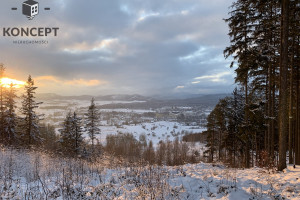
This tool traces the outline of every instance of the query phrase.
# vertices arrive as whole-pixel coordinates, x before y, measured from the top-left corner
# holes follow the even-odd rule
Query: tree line
[[[34,97],[35,91],[38,88],[34,86],[34,80],[29,76],[25,86],[25,93],[21,96],[22,100],[22,105],[19,110],[21,115],[19,117],[16,113],[16,98],[17,98],[15,86],[12,82],[9,87],[4,87],[2,83],[0,85],[0,142],[5,145],[14,145],[30,147],[30,146],[39,144],[42,140],[40,133],[40,129],[39,123],[42,116],[35,113],[35,109],[39,106],[40,102],[36,102]],[[3,78],[5,69],[3,65],[0,65],[0,78]]]
[[[138,140],[131,134],[127,133],[125,134],[107,135],[106,140],[105,150],[110,154],[125,160],[129,163],[138,163],[142,165],[148,164],[153,165],[155,164],[160,165],[174,166],[178,165],[182,165],[188,163],[194,163],[199,161],[200,153],[196,150],[191,150],[186,142],[181,141],[177,138],[173,141],[160,141],[155,148],[152,141],[147,142],[145,135],[141,134]]]
[[[55,128],[51,125],[42,123],[43,118],[43,114],[37,114],[36,109],[43,103],[36,101],[35,93],[37,88],[30,74],[24,87],[24,92],[21,96],[22,103],[20,108],[17,108],[16,103],[16,99],[19,98],[16,93],[15,85],[12,82],[9,87],[5,87],[1,81],[0,86],[0,144],[7,146],[10,146],[18,148],[27,148],[29,149],[33,147],[44,148],[44,149],[63,153],[65,155],[77,155],[82,154],[84,148],[89,147],[92,151],[94,150],[96,135],[100,134],[99,123],[99,114],[94,102],[94,99],[91,100],[91,104],[86,112],[84,121],[85,127],[82,126],[83,123],[81,118],[77,116],[77,112],[68,112],[59,130],[60,135],[56,135]],[[91,145],[85,143],[82,136],[84,130],[86,131],[91,141]],[[4,78],[5,67],[0,64],[0,79]]]
[[[259,164],[265,166],[277,166],[278,170],[282,170],[286,167],[287,151],[290,164],[300,165],[300,112],[299,83],[300,79],[299,70],[300,44],[300,0],[267,1],[255,0],[237,0],[232,4],[229,18],[225,19],[229,27],[230,44],[224,51],[224,57],[234,59],[230,66],[235,68],[236,75],[235,80],[239,87],[233,91],[232,95],[220,100],[208,118],[208,149],[207,153],[211,160],[216,158],[225,160],[234,166],[250,167]],[[238,160],[243,162],[239,164]]]

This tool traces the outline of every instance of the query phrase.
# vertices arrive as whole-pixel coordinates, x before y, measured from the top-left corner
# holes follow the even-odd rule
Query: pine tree
[[[2,142],[3,143],[5,139],[5,131],[4,127],[5,121],[5,108],[4,97],[5,93],[4,92],[4,88],[1,80],[4,76],[5,68],[3,65],[4,64],[0,64],[0,95],[0,142]]]
[[[234,167],[239,166],[236,162],[236,158],[244,161],[244,166],[246,166],[245,154],[246,148],[247,134],[245,133],[243,124],[244,120],[244,115],[245,99],[243,90],[234,89],[232,96],[221,99],[213,110],[210,114],[207,119],[207,134],[208,132],[207,141],[207,151],[204,153],[208,153],[210,162],[214,161],[214,159],[218,154],[218,161],[226,160],[226,155],[228,155],[230,160],[229,161]]]
[[[22,103],[21,112],[23,116],[23,117],[21,125],[21,130],[20,138],[24,145],[30,147],[31,145],[35,145],[41,143],[41,139],[39,129],[39,122],[42,115],[40,115],[36,114],[35,109],[37,109],[42,102],[36,102],[35,99],[35,91],[37,88],[34,84],[34,80],[32,79],[30,75],[29,76],[25,86],[25,94],[21,97],[23,98]]]
[[[40,128],[40,132],[42,140],[43,148],[46,150],[54,151],[58,149],[58,142],[57,144],[58,137],[55,131],[55,127],[53,125],[47,124],[41,124]]]
[[[72,125],[72,117],[71,112],[68,112],[62,124],[62,129],[59,130],[60,134],[59,144],[60,142],[62,149],[62,151],[67,152],[71,152],[75,149],[73,147],[72,134],[73,130]]]
[[[255,9],[252,9],[253,5],[253,2],[248,0],[236,0],[238,1],[233,3],[234,10],[230,12],[231,17],[225,20],[228,24],[230,29],[229,35],[231,39],[231,45],[224,50],[224,54],[226,58],[233,56],[238,63],[238,67],[236,70],[237,75],[236,77],[236,81],[244,86],[245,98],[245,115],[243,124],[246,136],[245,137],[245,146],[246,144],[245,155],[246,167],[249,168],[250,167],[249,160],[250,159],[249,152],[250,151],[249,146],[249,134],[248,130],[249,124],[248,117],[249,113],[248,108],[249,101],[248,94],[248,90],[250,77],[249,72],[254,68],[256,68],[256,64],[255,59],[258,54],[257,50],[253,46],[253,34],[255,25],[253,24],[255,13]],[[230,65],[233,66],[233,63]]]
[[[60,134],[60,138],[59,142],[61,145],[62,151],[67,154],[72,155],[78,155],[80,151],[80,148],[83,143],[82,133],[81,120],[74,111],[73,115],[70,111],[66,116],[66,117],[62,125],[62,129],[59,130]]]
[[[214,156],[217,148],[216,135],[217,134],[216,127],[216,112],[214,109],[209,115],[207,118],[207,132],[208,132],[206,148],[208,149],[204,152],[209,154],[209,161],[212,162],[214,161]]]
[[[99,129],[100,122],[100,118],[99,113],[96,106],[94,102],[94,98],[92,98],[91,103],[91,104],[88,109],[88,111],[86,115],[86,123],[85,128],[87,131],[91,141],[92,141],[92,149],[94,149],[94,141],[96,137],[96,135],[100,134],[100,127]]]
[[[257,64],[257,69],[251,71],[253,82],[252,81],[253,89],[260,92],[264,94],[263,101],[265,101],[265,124],[267,125],[267,129],[265,131],[265,148],[268,153],[269,162],[272,163],[274,162],[275,133],[276,116],[277,116],[276,106],[277,102],[276,95],[276,76],[277,76],[279,56],[278,57],[279,46],[278,42],[280,38],[280,30],[279,32],[280,24],[280,14],[278,11],[279,3],[274,1],[255,1],[254,6],[253,6],[257,13],[255,19],[257,24],[253,35],[255,39],[254,43],[256,48],[259,53],[255,60]]]
[[[77,116],[76,112],[74,112],[73,115],[72,128],[73,126],[74,135],[73,135],[75,143],[75,150],[76,154],[79,154],[82,143],[83,145],[82,129],[81,124],[82,124],[81,120],[82,119]]]
[[[5,120],[5,125],[4,123],[6,136],[5,138],[7,138],[7,142],[9,145],[16,144],[16,136],[17,136],[16,132],[17,120],[17,116],[15,112],[16,105],[15,98],[17,97],[16,92],[16,91],[13,84],[11,83],[10,87],[6,94],[5,99],[5,103],[7,110],[6,109]]]

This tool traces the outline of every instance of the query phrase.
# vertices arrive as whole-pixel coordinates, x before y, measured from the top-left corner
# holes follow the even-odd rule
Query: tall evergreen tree
[[[77,115],[75,111],[73,114],[70,111],[66,116],[66,117],[62,125],[62,129],[58,130],[60,131],[60,139],[59,141],[61,145],[62,151],[70,155],[78,155],[80,151],[80,148],[83,142],[82,133],[81,120]]]
[[[16,144],[16,136],[17,116],[15,112],[16,106],[15,98],[17,97],[16,92],[16,91],[13,84],[11,82],[10,87],[7,92],[5,98],[5,103],[7,110],[6,109],[5,122],[5,129],[7,141],[7,144],[12,145],[12,144]]]
[[[2,63],[1,65],[0,63],[0,142],[4,142],[5,132],[4,126],[5,122],[5,111],[4,94],[5,96],[4,92],[4,88],[2,83],[2,79],[4,76],[5,68]]]
[[[253,1],[245,0],[237,0],[237,2],[234,2],[232,6],[234,10],[230,12],[231,17],[225,20],[228,23],[230,30],[229,34],[231,42],[231,45],[224,50],[224,54],[227,59],[230,55],[234,57],[238,64],[238,68],[236,70],[237,75],[236,77],[236,81],[244,86],[245,98],[245,115],[243,124],[245,133],[245,147],[246,145],[245,155],[246,167],[250,167],[249,160],[250,156],[249,154],[250,150],[249,147],[250,139],[249,141],[250,133],[248,132],[249,122],[248,117],[249,113],[248,106],[249,105],[248,90],[250,77],[249,73],[251,70],[256,68],[256,64],[255,59],[258,53],[256,48],[254,48],[253,41],[254,37],[253,37],[255,25],[255,9],[253,9]],[[230,65],[233,66],[233,63]]]
[[[58,141],[58,136],[55,131],[55,127],[53,125],[47,124],[41,124],[40,129],[40,133],[41,135],[43,148],[46,150],[54,151],[58,149],[58,144],[57,139]]]
[[[89,135],[90,139],[92,143],[92,148],[94,148],[94,141],[96,137],[97,134],[100,134],[100,127],[99,129],[100,121],[100,116],[97,108],[94,101],[94,97],[93,99],[92,97],[91,104],[88,109],[88,111],[86,114],[86,119],[85,128],[87,131]]]
[[[72,128],[73,126],[73,134],[75,145],[75,150],[76,154],[79,154],[80,149],[82,144],[83,144],[82,129],[82,123],[81,118],[78,117],[75,111],[73,114]]]
[[[25,86],[25,94],[21,97],[23,98],[22,103],[21,112],[23,116],[22,122],[21,125],[21,129],[20,138],[26,147],[27,146],[38,144],[42,141],[41,140],[39,129],[39,122],[42,115],[38,115],[35,111],[39,106],[42,102],[36,102],[35,99],[35,91],[37,88],[34,84],[34,80],[32,79],[30,75],[29,76]]]
[[[210,114],[207,119],[207,131],[208,135],[207,140],[207,144],[208,150],[205,152],[209,154],[210,161],[213,161],[216,156],[214,155],[218,155],[217,157],[219,161],[225,161],[228,154],[228,161],[233,167],[240,166],[246,166],[245,157],[246,145],[246,141],[245,137],[247,136],[244,130],[243,121],[244,123],[244,109],[245,103],[244,99],[243,90],[234,89],[232,96],[224,98],[219,100],[219,102]],[[240,164],[235,162],[237,158],[242,161]]]
[[[207,139],[207,145],[206,143],[207,150],[204,152],[207,153],[209,156],[209,161],[212,162],[214,161],[214,158],[217,147],[216,137],[217,133],[216,129],[216,112],[214,109],[209,115],[207,118],[207,129],[208,134]]]
[[[67,152],[72,152],[74,149],[73,139],[72,134],[73,130],[72,123],[72,117],[71,112],[68,112],[62,124],[62,128],[60,130],[59,128],[60,135],[59,144],[60,142],[62,151]]]

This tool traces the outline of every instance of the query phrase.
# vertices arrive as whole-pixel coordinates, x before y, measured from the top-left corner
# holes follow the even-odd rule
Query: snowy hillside
[[[289,199],[293,200],[300,199],[300,165],[295,169],[291,166],[282,172],[268,171],[260,168],[246,169],[231,169],[218,164],[187,164],[182,166],[168,167],[151,166],[127,167],[118,167],[120,163],[110,157],[102,156],[97,162],[91,163],[78,159],[56,158],[40,152],[33,152],[10,150],[3,148],[0,152],[0,162],[3,163],[0,169],[0,193],[1,199],[91,199],[165,199],[169,200],[178,199],[198,200],[199,199],[227,199],[231,200],[256,199]]]

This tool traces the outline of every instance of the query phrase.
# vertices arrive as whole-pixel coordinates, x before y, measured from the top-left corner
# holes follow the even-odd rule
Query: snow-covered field
[[[180,140],[185,134],[194,133],[200,133],[206,130],[206,128],[195,126],[187,126],[171,120],[169,121],[157,121],[154,116],[162,110],[142,109],[114,109],[103,109],[99,110],[102,117],[106,119],[102,119],[100,128],[101,130],[101,134],[96,136],[96,138],[99,142],[104,143],[107,135],[112,134],[132,133],[138,141],[140,136],[141,135],[145,135],[148,143],[151,140],[155,146],[160,140],[167,141],[165,140],[173,141],[177,136]],[[70,111],[76,111],[82,119],[87,111],[88,107],[91,103],[90,100],[49,100],[42,103],[36,111],[39,114],[43,114],[43,123],[49,123],[55,126],[58,134],[60,133],[58,131],[61,127],[61,125],[66,115]],[[142,102],[146,101],[113,101],[94,101],[97,106],[109,104],[128,104]],[[133,118],[137,116],[142,116],[140,123],[133,123],[134,119]],[[183,107],[179,107],[177,108],[184,110],[186,114],[192,107]],[[84,132],[83,136],[88,142],[89,138],[88,135]],[[152,117],[141,115],[146,113],[153,113]],[[21,99],[19,99],[17,103],[17,107],[21,107]]]
[[[260,168],[244,169],[233,169],[227,168],[220,164],[208,164],[202,163],[171,167],[146,166],[144,167],[125,167],[107,156],[101,157],[98,161],[91,163],[81,160],[62,158],[57,158],[38,152],[29,152],[9,150],[2,148],[0,152],[0,160],[1,164],[0,173],[0,199],[7,199],[120,199],[187,199],[191,200],[206,199],[227,199],[231,200],[266,199],[300,199],[300,166],[296,166],[295,170],[291,165],[283,172],[270,171]]]
[[[176,122],[162,121],[157,121],[153,118],[145,119],[150,122],[125,125],[123,125],[126,120],[124,119],[130,120],[131,114],[155,113],[157,111],[151,109],[147,110],[135,109],[101,109],[100,113],[104,115],[108,113],[116,112],[121,113],[118,117],[112,117],[108,120],[102,120],[100,128],[101,130],[101,134],[96,136],[96,138],[99,142],[104,143],[107,135],[110,134],[132,133],[138,141],[140,135],[145,135],[148,142],[152,139],[153,145],[157,144],[161,140],[165,141],[168,140],[173,141],[176,137],[180,138],[186,134],[193,133],[200,133],[206,129],[201,127],[195,126],[186,126],[182,124]],[[44,101],[36,111],[40,114],[44,114],[44,122],[49,123],[56,126],[56,130],[59,130],[64,119],[68,111],[80,111],[79,116],[83,118],[83,114],[87,109],[91,102],[87,100],[74,100],[70,101],[66,100],[52,100],[50,101]],[[144,101],[95,101],[96,105],[115,104],[121,103],[126,104],[141,102]],[[86,133],[83,135],[86,140],[90,140]],[[16,106],[21,107],[21,101],[19,100]],[[184,109],[191,109],[191,107],[178,107]]]
[[[105,137],[109,134],[132,133],[138,141],[140,135],[144,134],[146,136],[148,143],[151,139],[153,143],[153,144],[157,144],[160,140],[166,141],[167,140],[173,141],[177,136],[179,139],[183,136],[188,133],[200,133],[206,129],[195,126],[186,126],[176,122],[161,121],[157,121],[159,122],[145,123],[134,125],[126,125],[116,126],[106,125],[100,126],[101,132],[101,134],[96,136],[97,139],[102,142],[105,142]],[[84,133],[84,137],[88,139],[88,135]]]

